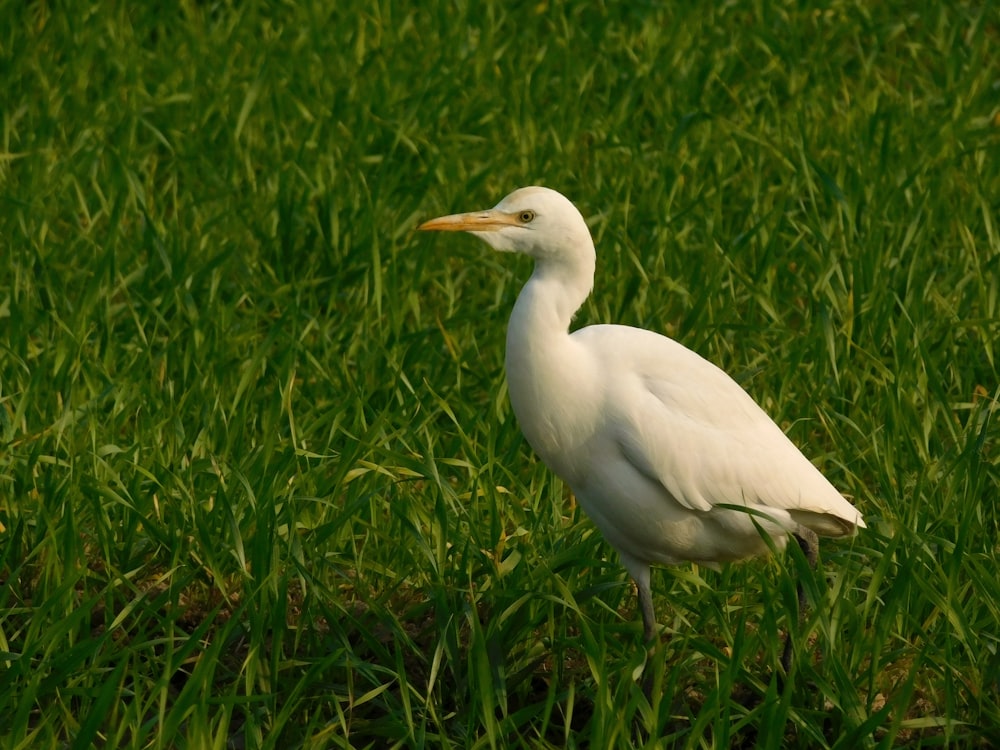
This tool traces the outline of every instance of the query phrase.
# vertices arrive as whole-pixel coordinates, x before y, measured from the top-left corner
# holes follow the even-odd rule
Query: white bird
[[[797,539],[810,562],[815,562],[817,536],[844,537],[865,526],[859,511],[841,495],[742,388],[718,367],[671,339],[651,331],[622,325],[593,325],[569,333],[572,318],[593,289],[596,250],[586,222],[574,205],[560,193],[543,187],[527,187],[513,191],[492,209],[439,217],[421,224],[419,230],[468,231],[499,251],[523,253],[534,258],[534,269],[513,307],[506,338],[506,373],[512,407],[526,439],[548,467],[568,484],[586,513],[617,552],[636,584],[646,640],[652,641],[657,631],[650,584],[650,565],[690,561],[716,568],[718,564],[767,553],[766,533],[776,549],[784,549],[790,534]],[[782,660],[787,672],[790,653],[788,640]]]

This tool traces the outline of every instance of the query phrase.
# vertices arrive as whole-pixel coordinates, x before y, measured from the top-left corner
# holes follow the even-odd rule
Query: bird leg
[[[799,526],[793,535],[806,559],[811,569],[815,569],[818,559],[818,538],[815,532],[803,526]],[[784,646],[780,661],[781,666],[784,674],[788,674],[791,667],[792,653],[793,649],[791,627],[787,632]],[[801,579],[797,581],[798,619],[800,624],[804,621],[807,608],[807,601]]]
[[[642,683],[642,690],[648,702],[652,703],[653,672],[650,668],[650,658],[654,655],[657,626],[652,597],[650,577],[650,570],[647,566],[646,569],[633,577],[636,587],[639,607],[643,623],[643,641],[647,649],[646,661]]]
[[[635,580],[637,588],[638,601],[642,617],[644,633],[643,631],[644,642],[651,648],[656,636],[657,626],[654,608],[652,598],[651,587],[648,573],[643,580]]]

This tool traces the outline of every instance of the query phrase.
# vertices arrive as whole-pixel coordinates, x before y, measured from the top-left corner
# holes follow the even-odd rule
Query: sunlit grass
[[[648,5],[304,3],[97,5],[91,8],[0,2],[0,119],[0,733],[8,747],[467,747],[548,746],[803,747],[988,746],[1000,742],[1000,476],[997,343],[1000,339],[1000,27],[991,4]],[[420,218],[491,205],[512,188],[537,182],[559,189],[579,204],[598,241],[598,283],[578,322],[616,321],[666,331],[737,377],[863,512],[870,527],[849,543],[824,543],[817,574],[797,554],[710,571],[687,565],[653,575],[665,638],[647,664],[655,686],[650,706],[636,679],[645,662],[631,587],[611,550],[523,441],[506,399],[502,362],[505,319],[530,265],[465,238],[415,236]],[[787,628],[803,648],[784,684],[774,669]],[[803,579],[813,607],[796,626],[795,579]]]

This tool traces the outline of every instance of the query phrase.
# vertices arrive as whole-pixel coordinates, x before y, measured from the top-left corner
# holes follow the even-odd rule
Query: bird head
[[[518,189],[503,198],[494,208],[439,217],[421,224],[417,229],[425,231],[466,231],[482,239],[497,251],[522,253],[539,260],[570,260],[577,256],[593,257],[594,252],[593,243],[586,222],[572,202],[558,192],[544,187],[532,186]]]

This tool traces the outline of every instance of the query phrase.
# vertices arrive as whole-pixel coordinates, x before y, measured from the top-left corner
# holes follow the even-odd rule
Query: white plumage
[[[637,584],[646,638],[654,637],[655,626],[650,587],[650,565],[692,561],[709,566],[768,552],[761,530],[768,534],[776,548],[783,549],[791,533],[808,549],[818,536],[848,536],[865,525],[859,512],[822,475],[736,382],[713,364],[673,340],[650,331],[621,325],[594,325],[569,333],[571,319],[592,290],[597,253],[585,220],[572,203],[558,192],[539,186],[515,190],[492,209],[437,218],[420,225],[421,230],[470,231],[498,250],[524,253],[535,259],[534,270],[515,303],[507,331],[506,368],[511,403],[524,435],[541,459],[571,487],[582,507],[614,548]]]

